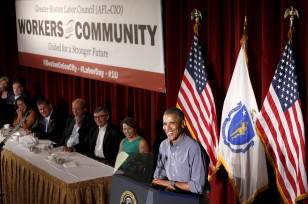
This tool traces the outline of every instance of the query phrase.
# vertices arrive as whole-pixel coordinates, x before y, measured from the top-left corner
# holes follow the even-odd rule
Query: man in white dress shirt
[[[90,129],[85,145],[85,147],[89,156],[102,162],[109,165],[114,166],[114,165],[118,151],[119,145],[121,140],[124,136],[120,129],[109,122],[110,115],[109,114],[109,110],[105,107],[97,107],[94,111],[94,118],[96,125]]]

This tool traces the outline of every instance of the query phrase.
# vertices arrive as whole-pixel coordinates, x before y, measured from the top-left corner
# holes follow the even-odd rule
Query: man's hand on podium
[[[170,183],[172,181],[159,179],[154,179],[152,182],[153,185],[156,185],[166,187],[165,190],[165,191],[172,192],[178,192],[178,189],[177,191],[176,186],[171,186]]]
[[[176,192],[180,192],[178,191],[181,190],[191,192],[188,185],[188,182],[175,182],[175,185],[173,186],[170,185],[170,182],[172,181],[159,179],[155,179],[152,181],[152,185],[153,184],[166,187],[165,191],[169,190],[169,191],[171,190]]]

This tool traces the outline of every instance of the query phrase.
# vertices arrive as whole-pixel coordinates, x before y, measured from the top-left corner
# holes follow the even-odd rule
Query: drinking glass
[[[51,142],[48,146],[48,153],[51,154],[53,153],[53,143]]]

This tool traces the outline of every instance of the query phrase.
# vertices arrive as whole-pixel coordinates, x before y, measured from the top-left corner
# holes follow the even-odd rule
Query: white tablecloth
[[[64,159],[64,163],[72,162],[76,164],[76,167],[66,167],[48,159],[49,152],[44,150],[43,150],[36,154],[30,151],[26,148],[22,146],[16,141],[10,139],[4,144],[4,149],[6,149],[33,165],[42,170],[53,176],[66,183],[73,183],[104,177],[112,176],[114,168],[87,157],[77,152],[71,152],[63,153],[65,152],[60,153],[61,157]],[[48,140],[39,140],[38,146],[42,146],[46,145],[51,142]],[[60,152],[60,147],[53,149],[54,152]],[[1,137],[0,139],[2,140],[5,138]]]

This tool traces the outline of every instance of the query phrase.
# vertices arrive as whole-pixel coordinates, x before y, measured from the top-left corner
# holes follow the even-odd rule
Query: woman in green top
[[[128,117],[121,122],[121,128],[126,138],[122,139],[122,140],[119,147],[119,152],[135,152],[144,153],[149,152],[149,147],[145,139],[139,135],[137,133],[137,129],[138,129],[136,121],[132,118]]]

